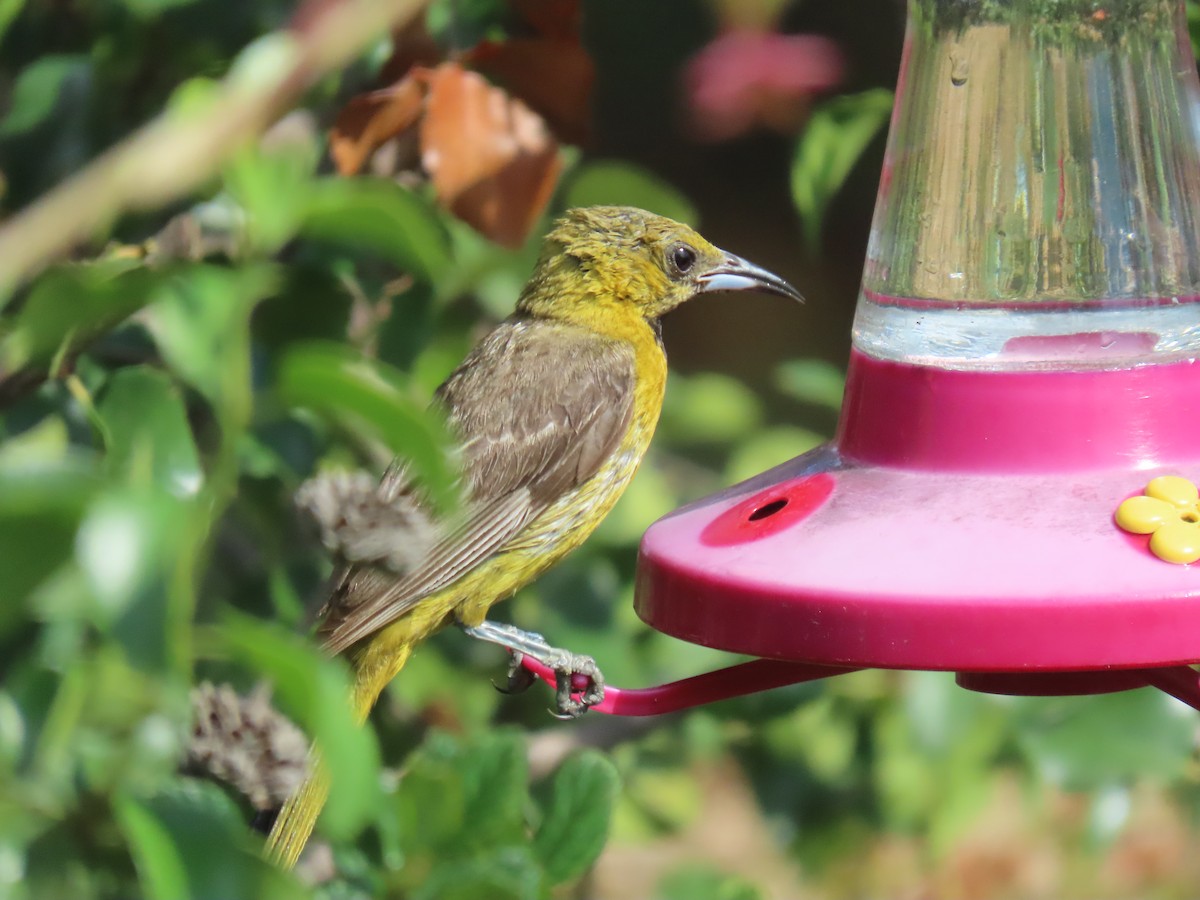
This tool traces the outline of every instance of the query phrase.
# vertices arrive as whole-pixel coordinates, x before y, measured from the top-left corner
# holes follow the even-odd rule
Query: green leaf
[[[304,217],[310,199],[309,190],[316,161],[315,148],[301,145],[269,154],[256,149],[242,152],[229,164],[224,173],[226,188],[246,215],[249,245],[261,253],[274,252],[294,235]]]
[[[456,744],[452,737],[436,733],[407,761],[405,773],[400,782],[393,808],[399,841],[406,854],[419,854],[426,851],[457,856],[462,847],[459,839],[468,825],[466,813],[466,789],[463,776],[454,758],[444,758],[433,748],[446,742]]]
[[[147,312],[148,325],[164,357],[176,373],[203,394],[220,413],[248,414],[250,399],[248,321],[250,311],[256,302],[274,291],[278,272],[270,265],[247,266],[234,270],[212,265],[197,265],[181,269],[164,283],[162,296]]]
[[[175,843],[165,825],[142,804],[128,797],[117,798],[114,812],[124,833],[140,875],[145,895],[153,900],[180,900],[191,896],[183,852]]]
[[[690,865],[668,874],[660,885],[658,893],[660,900],[759,900],[763,895],[755,886],[739,877],[719,872],[704,865]]]
[[[429,343],[434,333],[435,324],[435,298],[432,286],[415,281],[409,289],[391,298],[392,311],[386,320],[380,324],[378,332],[379,354],[381,360],[408,371]]]
[[[253,897],[257,900],[295,900],[306,895],[301,887],[250,849],[245,825],[237,808],[215,784],[185,779],[157,796],[136,800],[126,795],[117,797],[115,802],[118,822],[129,841],[145,895],[155,900],[178,900]]]
[[[605,844],[612,810],[619,786],[619,779],[615,767],[602,755],[593,751],[585,751],[568,759],[559,769],[553,780],[553,792],[540,827],[534,837],[534,849],[543,866],[551,884],[560,884],[581,875],[594,864]]]
[[[21,310],[0,327],[0,388],[23,372],[46,372],[54,359],[72,356],[152,300],[161,279],[146,269],[129,267],[136,264],[126,260],[106,260],[101,262],[63,266],[48,273],[38,280]]]
[[[125,7],[138,17],[148,19],[158,16],[175,8],[186,6],[197,2],[197,0],[123,0]]]
[[[327,178],[314,181],[309,185],[310,195],[300,223],[300,233],[305,236],[330,242],[356,251],[367,250],[389,260],[417,279],[435,283],[451,262],[449,238],[432,207],[417,195],[388,180],[365,178]]]
[[[124,489],[118,488],[99,496],[81,523],[76,539],[76,558],[99,605],[97,618],[101,625],[112,626],[132,658],[145,667],[155,668],[165,666],[171,641],[166,620],[171,606],[167,596],[182,558],[181,546],[191,531],[187,526],[189,506],[166,493],[144,488]]]
[[[37,468],[64,462],[70,453],[67,424],[61,416],[49,416],[26,430],[4,440],[0,445],[0,469]]]
[[[693,773],[683,768],[668,768],[661,765],[632,770],[623,784],[619,800],[614,808],[614,830],[618,829],[622,839],[635,841],[650,839],[681,830],[697,820],[702,811],[705,800],[702,790]]]
[[[479,846],[510,841],[523,836],[525,807],[528,801],[528,767],[524,740],[517,732],[507,730],[482,736],[471,744],[461,766],[464,782],[467,820],[471,826],[465,838]]]
[[[154,486],[178,497],[192,496],[199,490],[203,476],[198,455],[180,393],[170,378],[160,371],[144,366],[121,369],[108,380],[99,402],[99,412],[107,430],[107,464],[110,471],[123,474],[131,483]]]
[[[880,809],[891,827],[899,830],[924,829],[934,854],[949,852],[978,819],[994,796],[997,764],[1005,758],[1012,743],[1012,723],[1006,701],[960,689],[946,672],[912,672],[904,674],[901,704],[887,706],[874,716],[875,745],[879,751],[873,774],[880,801]]]
[[[57,463],[8,466],[0,468],[0,595],[5,599],[0,605],[0,635],[19,621],[25,613],[24,601],[32,591],[72,558],[76,527],[99,484],[91,466],[81,459],[69,457]]]
[[[482,856],[469,860],[441,861],[413,893],[414,900],[539,900],[543,897],[541,873],[533,856],[526,847],[504,847]]]
[[[824,436],[807,429],[787,426],[759,429],[735,448],[728,461],[723,478],[730,483],[736,483],[756,475],[812,449],[824,441]]]
[[[355,431],[381,440],[391,452],[411,465],[420,482],[441,509],[450,509],[455,499],[455,475],[447,449],[452,444],[447,430],[434,412],[425,410],[409,399],[402,387],[402,376],[389,368],[369,360],[352,350],[339,345],[314,343],[298,347],[286,355],[280,365],[278,376],[278,391],[287,404],[311,409]]]
[[[20,761],[28,735],[28,729],[22,709],[12,694],[7,691],[0,691],[0,779],[11,779]]]
[[[671,388],[663,412],[663,429],[674,441],[724,443],[731,442],[750,434],[762,423],[762,405],[757,395],[743,383],[728,376],[716,373],[703,373],[683,378],[673,378]]]
[[[1181,707],[1178,702],[1154,690],[1148,689],[1087,697],[1021,698],[1016,702],[1018,739],[1023,749],[1047,779],[1070,789],[1095,788],[1134,778],[1145,778],[1161,781],[1180,777],[1192,757],[1194,742],[1194,713]]]
[[[464,741],[442,732],[434,732],[411,758],[398,791],[396,809],[402,842],[409,853],[427,848],[445,856],[460,856],[470,848],[482,848],[524,841],[524,813],[528,798],[528,770],[524,740],[518,732],[507,729]]]
[[[530,239],[517,251],[499,246],[459,219],[450,219],[445,223],[450,237],[454,264],[434,286],[436,299],[446,300],[469,294],[485,312],[496,318],[503,318],[511,313],[515,302],[536,265],[542,242],[537,236],[546,230],[546,222],[534,228]]]
[[[345,339],[350,322],[352,297],[331,267],[306,261],[290,264],[283,272],[285,280],[276,294],[266,299],[255,308],[252,329],[256,343],[262,343],[272,350],[285,349],[288,344],[308,341]],[[393,327],[404,329],[402,320]],[[398,318],[394,313],[388,323]]]
[[[231,612],[219,632],[228,653],[270,680],[281,708],[303,726],[319,747],[331,780],[329,799],[320,821],[323,832],[339,840],[354,836],[379,806],[381,795],[379,780],[379,753],[373,730],[356,724],[351,708],[351,690],[346,665],[341,659],[330,659],[310,642],[264,622]]]
[[[799,359],[785,362],[776,369],[775,381],[781,391],[803,402],[827,408],[835,412],[840,410],[844,390],[845,376],[841,369],[828,362],[817,359]]]
[[[27,0],[0,0],[0,41],[2,41],[14,19],[21,13]]]
[[[878,88],[857,94],[840,96],[821,105],[814,111],[795,148],[791,170],[791,184],[793,199],[804,226],[809,247],[814,253],[819,247],[822,221],[828,205],[843,185],[857,161],[888,118],[892,108],[892,92],[886,89]]]
[[[699,218],[697,210],[684,194],[644,169],[624,162],[603,161],[588,164],[581,167],[566,189],[565,202],[568,207],[600,205],[631,205],[694,226]]]
[[[86,76],[90,69],[90,63],[86,56],[50,54],[40,57],[22,70],[12,90],[11,104],[8,112],[0,122],[0,136],[12,136],[29,131],[46,120],[54,110],[64,85],[69,78]],[[12,18],[13,12],[8,9],[0,9],[0,26],[7,26],[2,17]]]

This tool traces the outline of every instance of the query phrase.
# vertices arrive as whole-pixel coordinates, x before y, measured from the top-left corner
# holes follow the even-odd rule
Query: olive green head
[[[783,279],[709,243],[689,226],[633,207],[588,207],[569,210],[547,234],[537,267],[517,306],[524,313],[570,320],[591,318],[599,307],[635,314],[648,320],[656,319],[701,292],[756,289],[802,300],[800,294]]]

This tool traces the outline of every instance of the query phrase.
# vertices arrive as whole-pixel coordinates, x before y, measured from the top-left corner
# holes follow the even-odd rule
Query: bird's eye
[[[689,271],[696,261],[697,256],[695,250],[685,244],[677,244],[670,252],[670,258],[675,268],[679,273],[683,274]]]

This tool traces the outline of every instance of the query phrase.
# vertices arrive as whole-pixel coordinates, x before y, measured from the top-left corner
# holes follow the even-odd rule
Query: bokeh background
[[[808,296],[804,307],[753,295],[700,297],[663,326],[673,372],[657,442],[629,493],[583,549],[495,613],[598,660],[612,684],[646,686],[726,665],[731,657],[654,634],[631,611],[637,539],[658,515],[807,450],[831,436],[904,29],[898,0],[439,0],[409,4],[391,32],[353,41],[344,66],[295,55],[338,45],[368,13],[347,0],[0,0],[0,735],[0,898],[663,898],[1186,898],[1200,891],[1196,714],[1151,691],[1092,698],[1003,698],[966,693],[947,674],[868,671],[652,720],[552,720],[545,691],[503,697],[504,653],[447,632],[422,649],[385,696],[365,732],[349,727],[343,665],[320,655],[306,635],[331,564],[290,501],[302,480],[330,468],[380,470],[395,452],[408,457],[436,493],[447,486],[443,438],[423,410],[433,390],[483,330],[510,310],[552,216],[575,203],[633,203],[692,222],[715,243],[782,274]],[[272,871],[249,824],[288,790],[303,762],[306,735],[319,738],[334,771],[334,794],[311,852],[294,876]],[[148,121],[160,128],[158,143],[128,141]]]

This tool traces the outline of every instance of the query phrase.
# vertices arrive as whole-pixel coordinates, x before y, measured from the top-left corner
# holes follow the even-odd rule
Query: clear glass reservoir
[[[1179,0],[910,0],[906,45],[854,330],[856,349],[878,359],[954,368],[1014,369],[1119,367],[1200,356],[1200,85]]]

